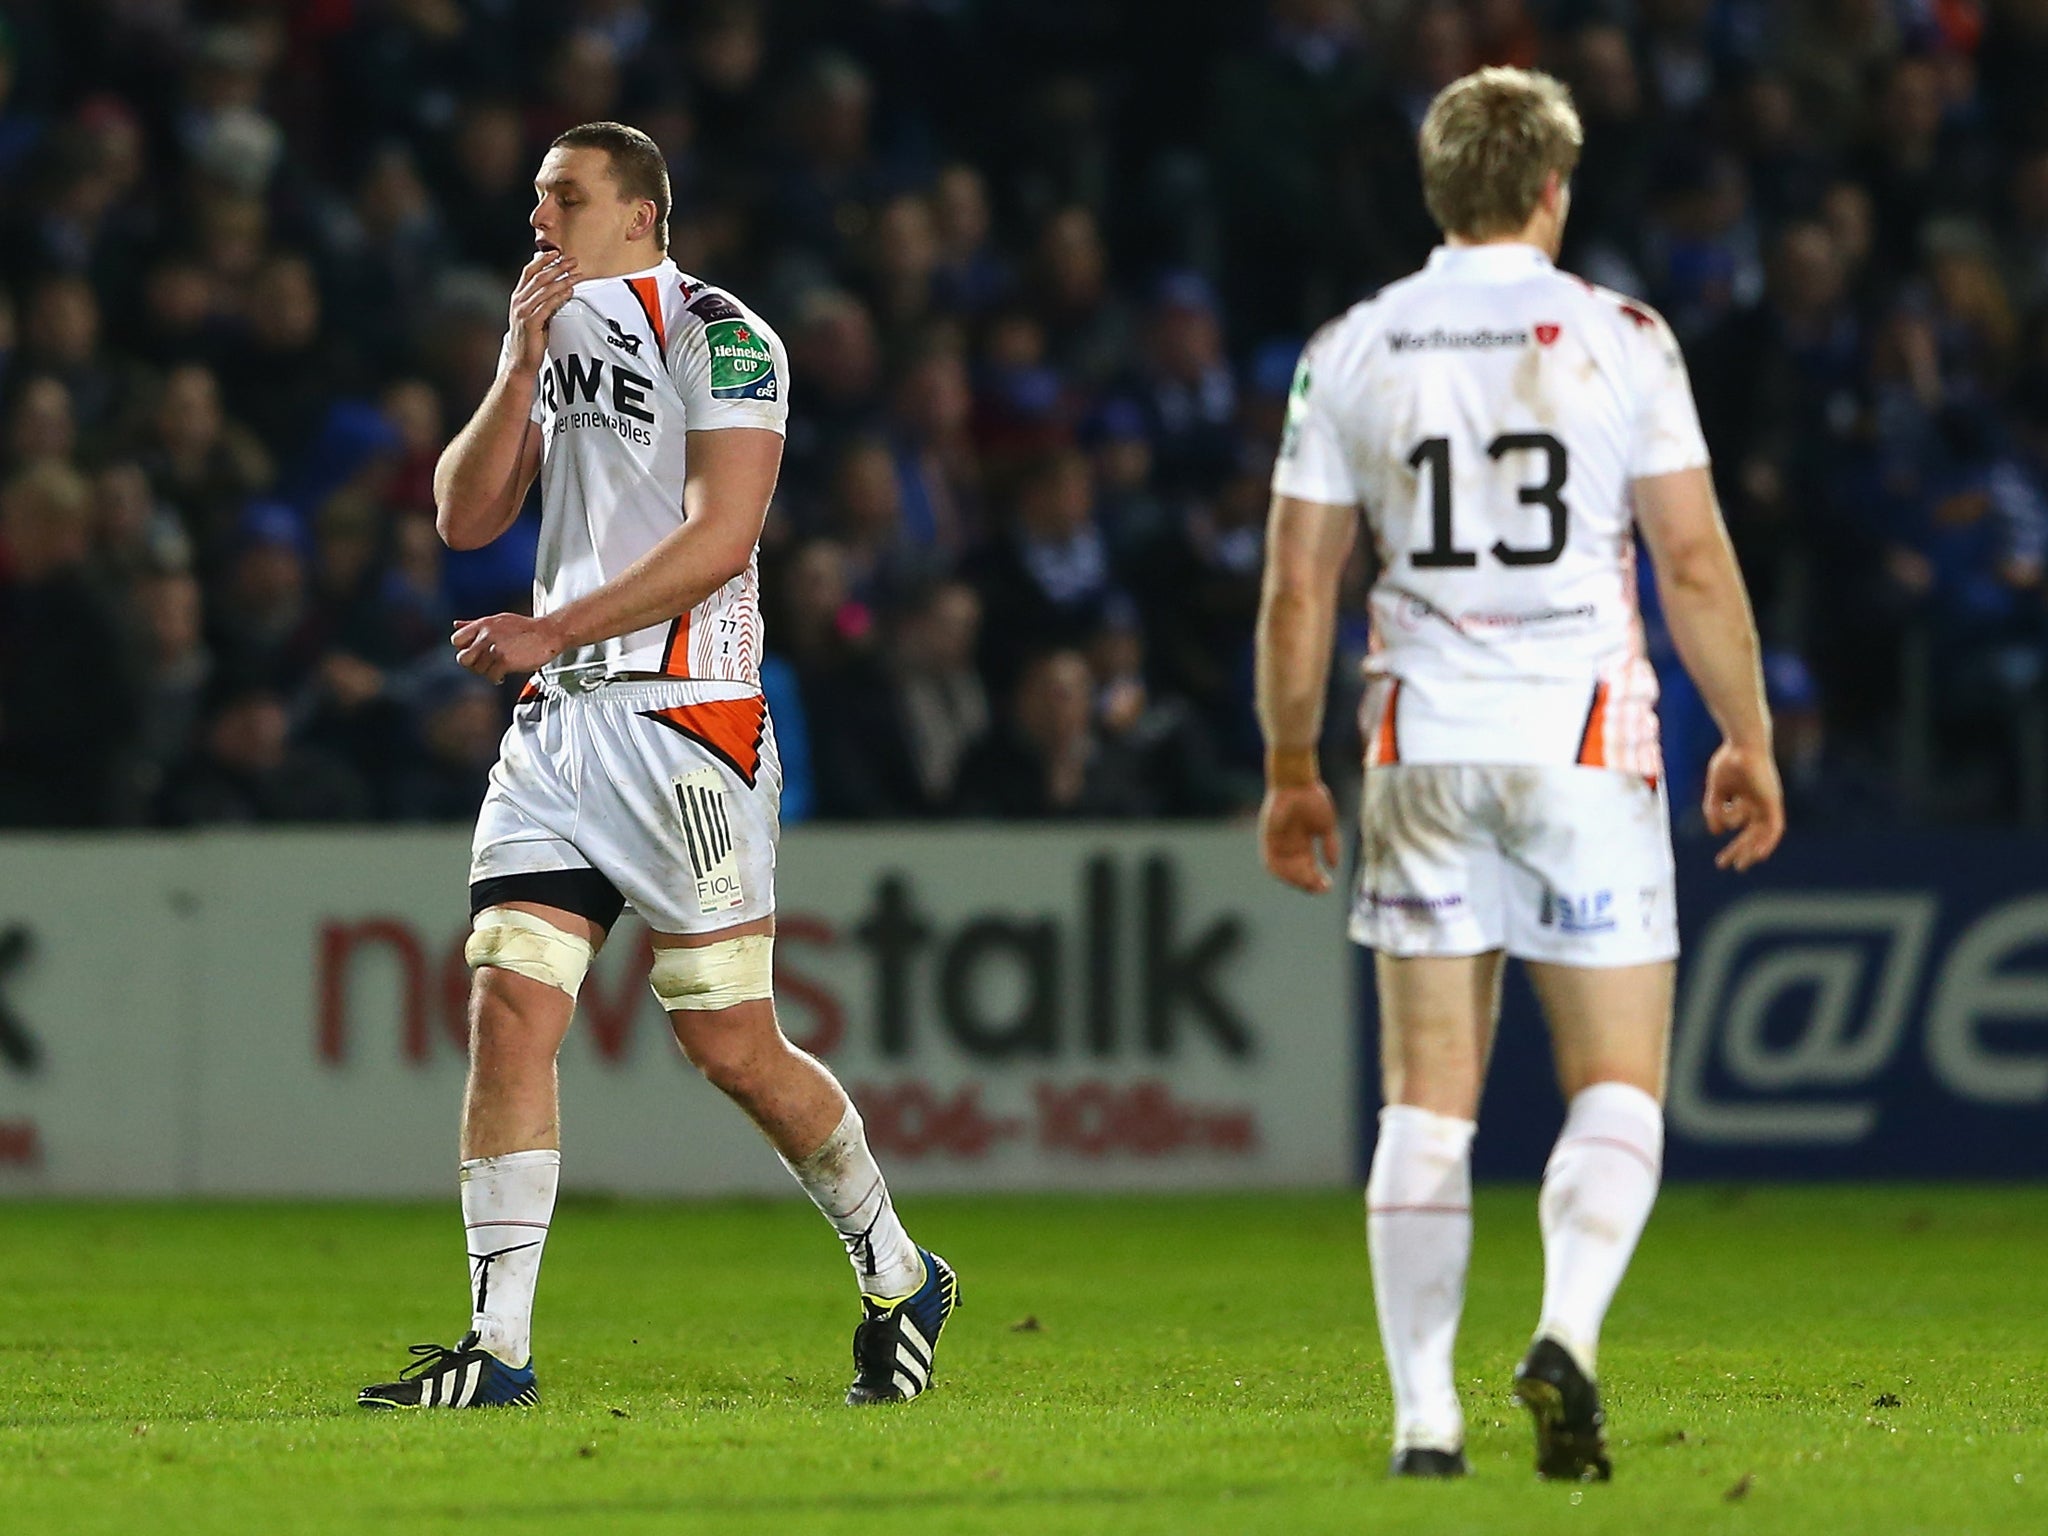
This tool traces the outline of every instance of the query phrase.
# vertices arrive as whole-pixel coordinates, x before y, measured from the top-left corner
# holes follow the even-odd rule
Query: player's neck
[[[1539,209],[1520,230],[1495,235],[1477,236],[1446,232],[1446,245],[1455,248],[1528,246],[1554,262],[1561,244],[1562,225],[1545,210]]]
[[[614,253],[606,260],[590,263],[579,262],[578,282],[634,276],[652,271],[667,259],[666,252],[634,246]]]

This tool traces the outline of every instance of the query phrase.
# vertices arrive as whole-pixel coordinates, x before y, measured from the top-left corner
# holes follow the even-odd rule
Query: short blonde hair
[[[1489,66],[1446,85],[1429,107],[1418,136],[1424,197],[1432,217],[1447,234],[1470,238],[1492,238],[1520,231],[1535,213],[1545,181],[1553,171],[1565,183],[1576,167],[1583,142],[1583,128],[1566,86],[1547,73]]]

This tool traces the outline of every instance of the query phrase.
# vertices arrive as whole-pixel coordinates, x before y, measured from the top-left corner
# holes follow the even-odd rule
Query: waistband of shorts
[[[566,678],[536,673],[528,685],[542,696],[578,704],[615,707],[636,711],[671,708],[685,705],[752,698],[760,695],[760,687],[746,683],[664,678],[657,675],[612,675],[584,678],[573,674]]]

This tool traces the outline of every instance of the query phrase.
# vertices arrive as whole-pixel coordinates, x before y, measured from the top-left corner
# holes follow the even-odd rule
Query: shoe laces
[[[463,1351],[432,1343],[409,1345],[409,1353],[415,1357],[414,1362],[401,1370],[400,1381],[413,1381],[459,1361]]]
[[[887,1314],[866,1319],[856,1327],[853,1345],[853,1355],[858,1374],[864,1377],[893,1378],[896,1362],[896,1314],[893,1310]]]

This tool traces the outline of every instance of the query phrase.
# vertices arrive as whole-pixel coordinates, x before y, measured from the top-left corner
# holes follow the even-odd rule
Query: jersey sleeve
[[[1289,395],[1284,428],[1272,480],[1273,493],[1312,502],[1356,507],[1361,498],[1341,434],[1330,381],[1323,366],[1329,350],[1323,343],[1327,332],[1312,339],[1298,361]]]
[[[1652,477],[1705,466],[1710,462],[1682,354],[1667,322],[1653,312],[1634,305],[1624,307],[1634,325],[1641,407],[1628,467],[1629,479]]]
[[[761,428],[781,433],[786,432],[788,361],[782,342],[770,327],[727,295],[708,288],[687,303],[667,358],[671,373],[684,398],[687,431],[741,427]]]

